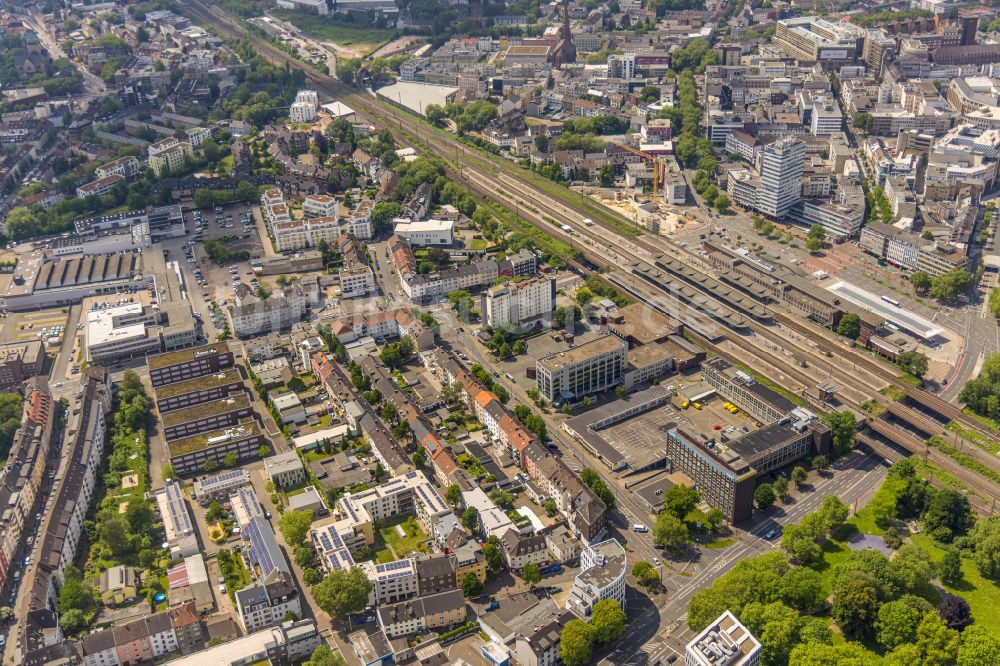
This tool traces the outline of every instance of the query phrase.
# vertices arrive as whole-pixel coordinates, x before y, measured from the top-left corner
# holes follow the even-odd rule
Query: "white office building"
[[[785,137],[760,149],[758,157],[758,168],[760,175],[761,185],[756,194],[756,207],[760,212],[773,218],[783,218],[791,208],[801,200],[802,182],[805,157],[805,142],[793,137]]]
[[[760,662],[761,644],[741,622],[728,609],[714,622],[703,630],[691,641],[686,645],[684,666],[755,666]]]
[[[625,579],[627,568],[627,556],[621,544],[616,539],[609,539],[602,542],[584,547],[580,555],[580,572],[575,579],[566,605],[567,609],[574,611],[582,618],[589,617],[596,602],[605,599],[615,599],[625,611]]]
[[[396,235],[406,239],[412,246],[449,246],[453,243],[455,222],[451,220],[436,220],[432,219],[415,221],[402,220],[395,224],[394,230]]]

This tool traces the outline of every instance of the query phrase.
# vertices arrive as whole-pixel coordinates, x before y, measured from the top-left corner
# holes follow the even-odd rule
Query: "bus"
[[[898,308],[901,307],[900,302],[888,296],[882,295],[881,298],[885,302]]]

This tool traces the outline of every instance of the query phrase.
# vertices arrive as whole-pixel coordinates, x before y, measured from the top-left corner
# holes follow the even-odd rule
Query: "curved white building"
[[[567,609],[574,611],[581,618],[588,618],[596,602],[605,599],[616,599],[625,611],[625,579],[627,568],[627,559],[625,551],[621,544],[615,539],[609,539],[599,543],[585,546],[580,555],[581,571],[574,581],[567,603]]]

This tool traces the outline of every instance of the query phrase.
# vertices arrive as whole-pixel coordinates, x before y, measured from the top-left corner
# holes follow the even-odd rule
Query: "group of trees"
[[[483,99],[466,104],[455,102],[451,103],[442,108],[439,104],[429,104],[425,110],[426,119],[433,124],[438,124],[446,117],[452,119],[456,124],[460,132],[480,131],[498,116],[498,108],[492,103]]]
[[[196,190],[194,196],[194,203],[197,208],[208,209],[218,206],[223,206],[234,202],[255,201],[259,196],[259,188],[246,181],[240,181],[234,190],[213,190],[202,188]]]
[[[944,596],[937,608],[927,598],[937,599],[937,593],[928,583],[935,570],[924,550],[910,544],[901,548],[891,560],[875,549],[852,551],[833,568],[829,591],[819,573],[808,567],[791,565],[780,551],[741,561],[709,587],[695,593],[688,605],[688,624],[693,630],[701,630],[725,610],[732,610],[762,644],[762,665],[790,664],[797,666],[882,663],[881,658],[860,643],[836,641],[825,618],[810,615],[825,608],[828,597],[832,599],[831,616],[847,637],[866,641],[886,654],[885,664],[975,664],[974,655],[1000,655],[1000,638],[965,626],[971,622],[967,605],[958,597]]]
[[[415,345],[412,336],[404,335],[397,341],[393,343],[389,343],[385,345],[379,355],[380,360],[387,366],[391,368],[402,364],[408,361],[413,355],[415,351]]]
[[[484,367],[479,364],[473,364],[470,368],[470,373],[488,390],[494,393],[501,403],[506,403],[509,399],[509,394],[505,388],[498,382],[494,378]]]
[[[616,599],[602,599],[594,604],[589,622],[579,619],[570,620],[563,628],[560,638],[560,655],[566,666],[585,666],[591,663],[592,652],[595,645],[604,645],[618,640],[624,634],[626,615]]]
[[[1000,423],[1000,354],[994,354],[985,361],[979,375],[969,380],[959,394],[959,400],[964,403],[975,413]]]
[[[789,525],[784,528],[782,537],[781,546],[796,563],[807,565],[815,564],[822,559],[822,548],[831,535],[844,525],[848,516],[848,509],[836,495],[830,495],[825,498],[819,510],[807,515],[796,525]]]
[[[924,271],[914,272],[910,277],[910,283],[916,293],[930,296],[936,299],[948,299],[953,298],[966,291],[973,281],[975,276],[963,269],[955,269],[946,273],[933,276]]]
[[[361,611],[368,605],[368,597],[371,584],[366,574],[360,567],[355,566],[348,569],[339,569],[331,571],[319,582],[312,587],[313,598],[320,609],[332,617],[344,617]]]
[[[729,209],[731,202],[728,195],[720,191],[716,185],[712,184],[707,171],[699,169],[696,173],[693,179],[693,186],[696,192],[703,197],[707,205],[714,207],[721,213],[726,213]]]
[[[23,401],[19,393],[2,393],[0,397],[0,461],[5,460],[13,444],[14,437],[21,423]]]
[[[613,510],[616,505],[616,499],[614,493],[594,469],[588,467],[583,469],[580,474],[581,479],[605,504],[608,510]]]
[[[547,428],[544,419],[532,411],[530,407],[522,404],[517,404],[514,409],[515,418],[522,424],[527,431],[534,435],[542,442],[548,441]]]

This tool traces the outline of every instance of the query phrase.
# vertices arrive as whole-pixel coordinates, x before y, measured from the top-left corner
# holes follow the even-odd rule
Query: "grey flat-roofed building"
[[[602,392],[621,383],[627,362],[627,344],[617,336],[605,335],[570,349],[550,354],[536,361],[536,380],[539,392],[552,403],[576,402],[587,396]]]

